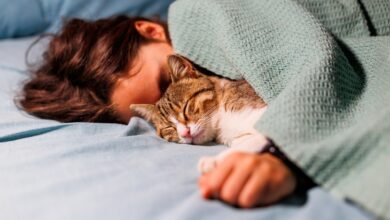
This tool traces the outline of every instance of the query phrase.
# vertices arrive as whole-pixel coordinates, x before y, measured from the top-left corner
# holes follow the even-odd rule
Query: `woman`
[[[130,18],[124,16],[90,22],[77,19],[70,20],[63,28],[61,32],[53,37],[45,53],[43,62],[38,69],[33,72],[33,77],[24,87],[24,94],[20,103],[23,109],[36,116],[66,122],[74,121],[127,123],[131,117],[128,105],[135,103],[155,103],[170,83],[167,67],[167,57],[174,53],[167,30],[166,24],[142,18]],[[297,187],[297,177],[285,162],[271,154],[250,154],[236,153],[228,157],[213,171],[200,177],[199,184],[202,195],[206,198],[216,198],[230,204],[245,207],[252,207],[274,203],[291,194]]]

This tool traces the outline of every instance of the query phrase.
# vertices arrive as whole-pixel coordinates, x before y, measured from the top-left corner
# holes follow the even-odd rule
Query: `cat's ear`
[[[132,115],[141,117],[150,122],[154,124],[155,122],[157,111],[158,111],[156,106],[152,104],[131,104],[130,107],[129,107],[132,114]]]
[[[168,58],[168,65],[170,70],[170,74],[172,82],[176,82],[184,78],[198,78],[202,76],[187,59],[179,55],[170,55]]]

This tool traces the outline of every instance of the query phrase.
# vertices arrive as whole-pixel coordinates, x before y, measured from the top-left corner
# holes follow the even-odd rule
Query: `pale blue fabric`
[[[88,123],[72,123],[66,124],[34,118],[18,111],[12,99],[20,88],[20,83],[28,77],[25,71],[24,54],[33,39],[12,40],[0,41],[0,220],[70,220],[120,220],[165,220],[206,219],[277,220],[285,219],[294,220],[306,220],[344,219],[365,220],[373,219],[357,207],[337,199],[318,187],[310,190],[307,200],[297,196],[292,199],[270,207],[247,210],[233,208],[217,201],[206,201],[201,198],[197,186],[198,175],[196,165],[198,158],[203,155],[213,155],[224,149],[220,146],[205,147],[168,143],[156,136],[152,127],[142,119],[133,118],[128,125]],[[40,53],[39,46],[32,52],[30,57],[34,58]]]
[[[54,32],[59,29],[64,19],[75,17],[87,19],[96,19],[114,15],[122,14],[134,16],[159,17],[164,20],[167,16],[167,9],[169,5],[173,0],[101,0],[11,0],[0,0],[0,38],[18,37],[30,35],[43,32]]]

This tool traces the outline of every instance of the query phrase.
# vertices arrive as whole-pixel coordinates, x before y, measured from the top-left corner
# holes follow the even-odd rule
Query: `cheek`
[[[161,97],[161,95],[162,95],[158,85],[148,85],[150,86],[146,87],[148,89],[145,89],[143,95],[144,93],[143,103],[149,104],[153,104],[157,102]]]
[[[143,77],[141,77],[139,81],[139,85],[142,85],[142,89],[143,99],[144,99],[143,103],[153,104],[155,103],[161,98],[162,94],[160,86],[161,76],[159,69],[153,68]]]
[[[138,80],[138,85],[136,89],[139,97],[137,101],[140,103],[149,104],[153,104],[157,102],[160,98],[162,94],[161,93],[160,89],[158,76],[152,74],[151,73],[149,77],[143,77]]]

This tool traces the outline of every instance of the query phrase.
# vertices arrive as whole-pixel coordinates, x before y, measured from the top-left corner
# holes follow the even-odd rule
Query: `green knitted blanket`
[[[234,79],[245,78],[264,99],[270,105],[263,118],[256,123],[256,128],[271,138],[286,154],[293,161],[318,183],[335,195],[354,202],[379,217],[390,220],[390,45],[390,21],[390,1],[386,0],[236,0],[178,0],[171,6],[168,20],[173,45],[176,51],[215,73]]]

